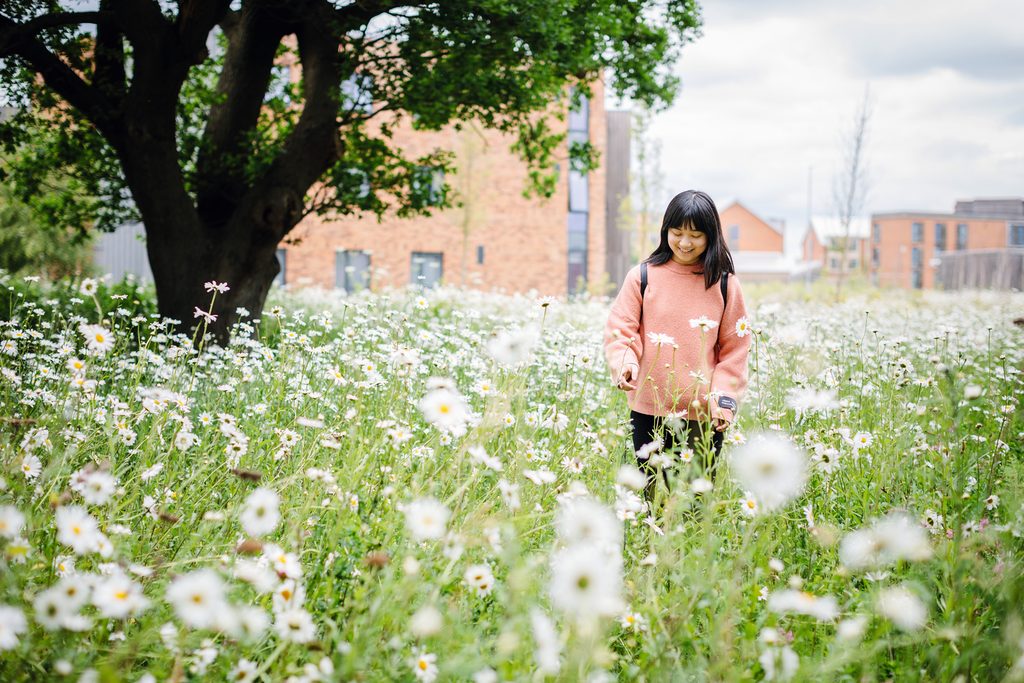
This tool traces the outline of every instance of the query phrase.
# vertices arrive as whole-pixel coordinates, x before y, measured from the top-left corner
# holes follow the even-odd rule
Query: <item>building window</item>
[[[484,245],[477,245],[477,264],[484,264]]]
[[[935,251],[944,251],[946,247],[947,235],[946,223],[935,223]]]
[[[739,250],[740,226],[735,224],[728,227],[728,242],[731,249]]]
[[[853,270],[854,270],[858,268],[858,259],[854,258],[848,260],[848,269]]]
[[[568,246],[567,289],[569,294],[576,294],[584,288],[587,278],[588,233],[589,215],[589,177],[586,172],[577,170],[571,162],[568,177],[568,199],[567,234]],[[568,132],[569,145],[589,143],[589,100],[583,97],[578,105],[569,109]]]
[[[276,257],[280,268],[278,273],[274,280],[274,283],[279,286],[285,285],[286,281],[286,257],[287,253],[285,249],[279,247],[276,252]]]
[[[876,268],[879,266],[880,260],[880,251],[877,247],[872,249],[872,266]]]
[[[915,289],[921,289],[923,286],[923,274],[921,269],[917,269],[912,272],[912,287]]]
[[[588,213],[570,211],[568,215],[568,279],[567,284],[570,295],[581,290],[583,285],[586,281],[586,274],[588,242]]]
[[[370,252],[362,250],[338,250],[336,254],[336,280],[335,287],[343,290],[347,293],[352,293],[370,287]]]
[[[1009,247],[1024,247],[1024,224],[1011,224],[1009,232]]]
[[[569,110],[568,121],[568,127],[569,131],[573,131],[589,133],[589,99],[586,97],[581,97],[579,104]],[[575,94],[575,88],[570,89],[570,103],[572,98]]]
[[[411,256],[411,283],[430,288],[436,287],[440,282],[443,272],[443,254],[439,252],[413,252]]]
[[[914,243],[919,243],[923,241],[923,223],[917,222],[912,223],[912,234],[911,241]]]
[[[568,253],[568,289],[570,294],[577,294],[585,288],[586,276],[587,255],[585,251],[579,250],[570,250]]]
[[[964,250],[967,248],[968,234],[968,224],[961,223],[957,225],[956,246],[956,250]]]
[[[874,222],[873,226],[873,230],[872,234],[873,242],[878,243],[881,241],[881,232],[880,228],[881,228],[880,224]]]
[[[922,257],[922,250],[918,247],[912,247],[912,268],[918,269],[922,267],[923,260]]]
[[[840,262],[838,257],[835,256],[831,257],[829,262],[830,266],[830,269],[834,270],[838,270]]]
[[[568,183],[569,181],[569,210],[579,212],[585,213],[589,211],[589,181],[588,174],[579,172],[574,169],[570,169]]]

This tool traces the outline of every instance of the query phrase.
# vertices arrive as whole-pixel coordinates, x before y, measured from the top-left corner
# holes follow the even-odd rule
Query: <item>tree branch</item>
[[[44,44],[30,32],[21,30],[26,24],[19,24],[0,14],[0,30],[8,36],[16,36],[6,44],[6,50],[0,50],[0,56],[14,55],[21,58],[37,73],[42,77],[46,85],[52,89],[77,109],[99,129],[110,142],[116,146],[119,136],[115,128],[111,125],[113,113],[108,101],[94,88],[89,85],[71,68],[46,48]]]
[[[261,234],[257,240],[276,243],[301,219],[305,193],[340,155],[342,143],[338,131],[337,117],[343,55],[339,54],[336,19],[333,6],[326,0],[318,0],[313,7],[305,11],[296,32],[303,71],[304,107],[298,122],[267,171],[247,192],[232,222],[235,229],[251,230],[254,225]]]
[[[247,5],[236,15],[228,35],[228,48],[217,84],[218,102],[211,107],[204,132],[197,164],[197,207],[208,224],[222,224],[247,189],[239,157],[243,144],[256,127],[270,79],[276,51],[282,37],[295,27],[291,24],[280,21],[279,17],[271,16],[259,5]]]
[[[125,64],[124,36],[120,28],[111,22],[98,23],[94,60],[93,86],[117,106],[119,106],[127,90]],[[111,0],[101,0],[101,9],[109,7]]]
[[[183,52],[196,64],[200,63],[207,56],[206,41],[210,32],[222,19],[229,11],[230,0],[179,0],[179,12],[176,24]]]
[[[41,31],[52,28],[90,23],[99,25],[115,18],[113,13],[105,11],[93,11],[89,12],[64,12],[42,15],[22,23],[15,22],[4,15],[0,15],[0,25],[3,29],[0,33],[0,57],[14,51],[19,40],[33,37]]]

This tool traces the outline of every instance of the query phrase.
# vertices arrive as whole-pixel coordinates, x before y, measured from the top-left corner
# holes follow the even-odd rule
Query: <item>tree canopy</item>
[[[679,84],[670,67],[699,29],[699,11],[694,0],[450,0],[436,2],[295,0],[100,0],[84,11],[79,3],[50,0],[9,0],[0,11],[0,94],[17,112],[0,123],[0,142],[7,155],[3,170],[19,194],[49,226],[113,228],[127,220],[142,219],[162,313],[190,325],[192,308],[206,301],[203,281],[229,281],[234,294],[218,298],[221,333],[236,320],[239,305],[257,316],[277,268],[275,247],[305,215],[395,211],[412,216],[452,202],[448,188],[433,185],[434,169],[448,169],[452,158],[443,150],[412,159],[390,143],[395,124],[404,116],[428,130],[467,120],[515,135],[515,150],[530,165],[533,191],[549,195],[558,177],[553,158],[565,136],[543,113],[565,111],[566,98],[589,95],[588,82],[604,77],[613,93],[656,109],[671,102]],[[574,145],[573,162],[588,169],[598,161],[589,145]],[[47,181],[56,173],[65,180],[57,186]]]

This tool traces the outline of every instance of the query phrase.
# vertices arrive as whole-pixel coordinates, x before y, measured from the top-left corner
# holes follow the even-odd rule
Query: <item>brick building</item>
[[[721,223],[726,242],[732,252],[742,251],[747,252],[773,252],[782,253],[784,249],[784,224],[780,221],[770,222],[761,218],[739,202],[735,201],[719,212]]]
[[[801,243],[801,256],[804,261],[820,263],[825,264],[826,252],[825,240],[820,236],[817,228],[812,224],[807,230]]]
[[[734,201],[719,212],[724,237],[732,255],[737,274],[741,276],[744,282],[775,281],[782,282],[813,278],[821,263],[810,263],[805,260],[795,260],[785,253],[785,226],[783,220],[764,220],[738,201]]]
[[[843,236],[847,232],[839,219],[833,216],[815,216],[805,234],[801,244],[801,253],[803,260],[820,264],[822,276],[832,279],[838,278],[841,272],[844,276],[866,272],[869,251],[867,219],[854,218],[849,225],[849,231],[844,250]]]
[[[956,202],[953,213],[902,212],[872,214],[870,274],[873,282],[881,286],[927,289],[936,287],[936,270],[943,254],[962,251],[1001,250],[1024,247],[1024,199],[980,199]]]
[[[615,125],[611,156],[604,153],[609,147],[603,85],[599,82],[592,84],[593,96],[562,122],[551,116],[550,126],[568,131],[567,141],[559,154],[559,184],[551,199],[523,198],[527,182],[527,165],[510,150],[513,137],[467,124],[462,130],[414,131],[407,122],[395,129],[392,143],[408,156],[418,156],[439,148],[454,152],[456,173],[447,179],[463,205],[422,217],[401,220],[390,213],[378,222],[374,216],[345,216],[329,219],[312,216],[296,227],[279,252],[285,284],[344,289],[398,287],[413,283],[431,287],[441,282],[490,290],[561,295],[578,291],[588,282],[601,282],[606,275],[622,280],[619,251],[623,248],[615,215],[608,215],[606,183],[620,189],[629,167],[628,125]],[[601,166],[590,174],[578,173],[568,163],[568,142],[589,141],[601,154]]]

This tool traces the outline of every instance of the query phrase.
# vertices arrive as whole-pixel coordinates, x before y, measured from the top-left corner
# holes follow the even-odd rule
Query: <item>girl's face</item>
[[[703,254],[707,247],[707,236],[692,226],[684,224],[682,227],[668,229],[668,243],[672,253],[672,260],[681,265],[689,266],[700,263]]]

